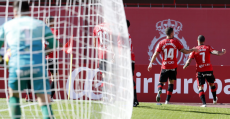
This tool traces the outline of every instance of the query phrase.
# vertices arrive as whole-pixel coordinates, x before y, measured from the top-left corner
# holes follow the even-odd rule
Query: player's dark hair
[[[52,16],[46,18],[46,23],[49,24],[51,20],[52,22],[54,19],[54,17]]]
[[[171,27],[167,27],[169,28],[166,28],[165,32],[167,36],[170,36],[173,31],[173,28]]]
[[[130,24],[129,20],[125,20],[127,21],[127,26],[129,29]]]
[[[17,10],[18,11],[22,12],[26,12],[30,11],[30,7],[28,2],[26,1],[20,1],[16,0],[15,2],[14,0],[13,7],[13,8]],[[20,9],[20,10],[19,11],[19,9]]]
[[[204,42],[205,41],[205,37],[202,35],[200,35],[199,34],[198,39],[200,42]]]

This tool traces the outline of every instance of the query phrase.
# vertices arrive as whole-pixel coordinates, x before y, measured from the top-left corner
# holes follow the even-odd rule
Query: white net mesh
[[[43,83],[46,79],[53,79],[54,85],[54,89],[48,90],[44,92],[55,91],[53,98],[52,107],[54,117],[64,119],[69,118],[86,119],[93,118],[97,119],[101,118],[106,119],[131,119],[133,99],[133,84],[131,72],[131,67],[130,50],[128,38],[128,34],[126,20],[122,0],[68,0],[65,6],[60,5],[61,1],[56,1],[55,5],[51,5],[51,0],[39,1],[29,1],[30,5],[30,16],[45,22],[49,18],[47,25],[52,29],[56,39],[54,43],[58,42],[59,47],[57,48],[45,50],[44,45],[42,51],[37,51],[30,47],[29,53],[30,59],[29,68],[33,67],[32,63],[35,59],[34,54],[39,52],[43,54],[42,59],[45,59],[45,54],[49,52],[54,52],[52,58],[48,54],[49,59],[44,60],[41,64],[36,65],[43,67]],[[26,90],[14,90],[15,93],[19,93],[21,110],[23,118],[42,118],[42,112],[36,101],[36,93],[43,90],[36,90],[35,87],[39,84],[34,84],[33,80],[38,80],[31,75],[25,79],[18,77],[17,80],[30,80],[31,87]],[[1,83],[0,96],[2,99],[0,103],[2,106],[0,110],[0,117],[5,118],[9,118],[11,114],[10,113],[9,103],[5,98],[9,96],[8,83],[9,79],[7,67],[13,67],[4,62],[0,71]],[[6,6],[0,6],[0,26],[7,22],[11,19],[13,19],[13,8],[10,0],[6,1]],[[2,49],[2,55],[7,54],[7,40],[10,40],[6,34],[4,38],[5,44]],[[30,46],[35,46],[31,44],[33,40],[42,41],[43,38],[34,39],[33,34],[31,32],[30,42]],[[25,102],[24,98],[27,92],[30,92],[31,97],[28,98],[29,102]],[[71,41],[73,45],[72,53],[66,53],[71,47]],[[19,58],[22,52],[18,49],[13,50],[16,51]],[[33,74],[34,69],[28,72],[26,73]],[[15,59],[11,59],[9,63],[13,62]],[[44,72],[49,72],[46,78],[46,76]],[[18,86],[24,85],[20,82]],[[18,47],[23,45],[18,43]],[[47,101],[49,97],[45,96]],[[42,32],[44,33],[45,25]],[[53,18],[53,22],[49,21]],[[19,62],[18,65],[14,67],[19,67]],[[22,41],[26,39],[19,39]],[[67,99],[69,95],[70,100]]]

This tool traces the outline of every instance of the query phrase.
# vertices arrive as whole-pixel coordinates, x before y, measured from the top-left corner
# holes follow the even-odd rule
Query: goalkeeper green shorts
[[[31,87],[35,93],[50,94],[51,94],[50,88],[50,84],[48,79],[47,77],[47,73],[46,71],[44,72],[45,74],[43,78],[43,73],[42,66],[38,66],[40,67],[33,67],[33,72],[32,72],[30,67],[20,67],[20,69],[18,69],[15,67],[10,67],[9,70],[9,77],[8,86],[14,90],[17,91],[21,91],[25,89],[28,89],[28,87],[31,83]],[[32,74],[32,76],[31,77],[31,72]]]

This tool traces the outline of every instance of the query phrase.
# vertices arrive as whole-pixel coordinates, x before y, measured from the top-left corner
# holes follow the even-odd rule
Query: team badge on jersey
[[[165,39],[167,35],[166,36],[165,30],[166,28],[171,27],[174,29],[174,39],[175,39],[179,40],[182,45],[183,45],[185,49],[189,49],[189,46],[187,46],[187,43],[184,38],[185,37],[179,38],[179,36],[178,36],[180,31],[182,31],[182,28],[183,26],[181,22],[175,20],[167,19],[168,20],[163,20],[156,23],[156,30],[159,31],[160,36],[157,39],[156,35],[151,42],[151,43],[148,47],[149,51],[148,52],[149,57],[149,61],[151,61],[152,56],[154,52],[157,48],[158,45],[161,40]],[[186,62],[188,58],[189,54],[184,54],[180,52],[177,52],[177,64],[180,65],[184,65]],[[156,64],[162,65],[162,54],[160,54],[156,59],[156,61],[152,64],[154,65],[158,65]]]

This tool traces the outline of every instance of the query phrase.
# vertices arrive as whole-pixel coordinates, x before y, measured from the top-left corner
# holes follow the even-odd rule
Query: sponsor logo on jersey
[[[206,66],[210,66],[212,64],[206,63],[208,64],[203,64],[199,65],[199,68],[202,68]]]
[[[157,39],[156,35],[151,42],[151,43],[148,47],[149,51],[148,52],[149,57],[149,61],[151,60],[152,56],[160,41],[166,38],[165,29],[169,27],[172,27],[174,30],[174,39],[178,39],[182,45],[183,45],[185,49],[189,49],[189,46],[187,46],[187,43],[183,36],[182,38],[178,38],[180,37],[178,36],[180,31],[182,31],[182,28],[183,26],[181,22],[175,20],[167,19],[168,20],[163,20],[156,23],[156,30],[159,31],[160,36]],[[177,64],[180,65],[184,65],[186,62],[188,58],[189,54],[185,54],[178,52],[177,57]],[[156,60],[153,64],[153,65],[157,65],[157,64],[161,65],[162,63],[162,57],[161,53],[160,56],[156,58]],[[170,45],[169,43],[168,45]],[[165,63],[164,61],[163,63]]]
[[[211,72],[210,74],[203,74],[202,73],[203,77],[208,76],[212,76]]]
[[[201,49],[198,51],[206,51],[206,49]]]
[[[170,64],[174,64],[174,61],[166,61],[168,62],[164,61],[163,64],[163,65]]]

